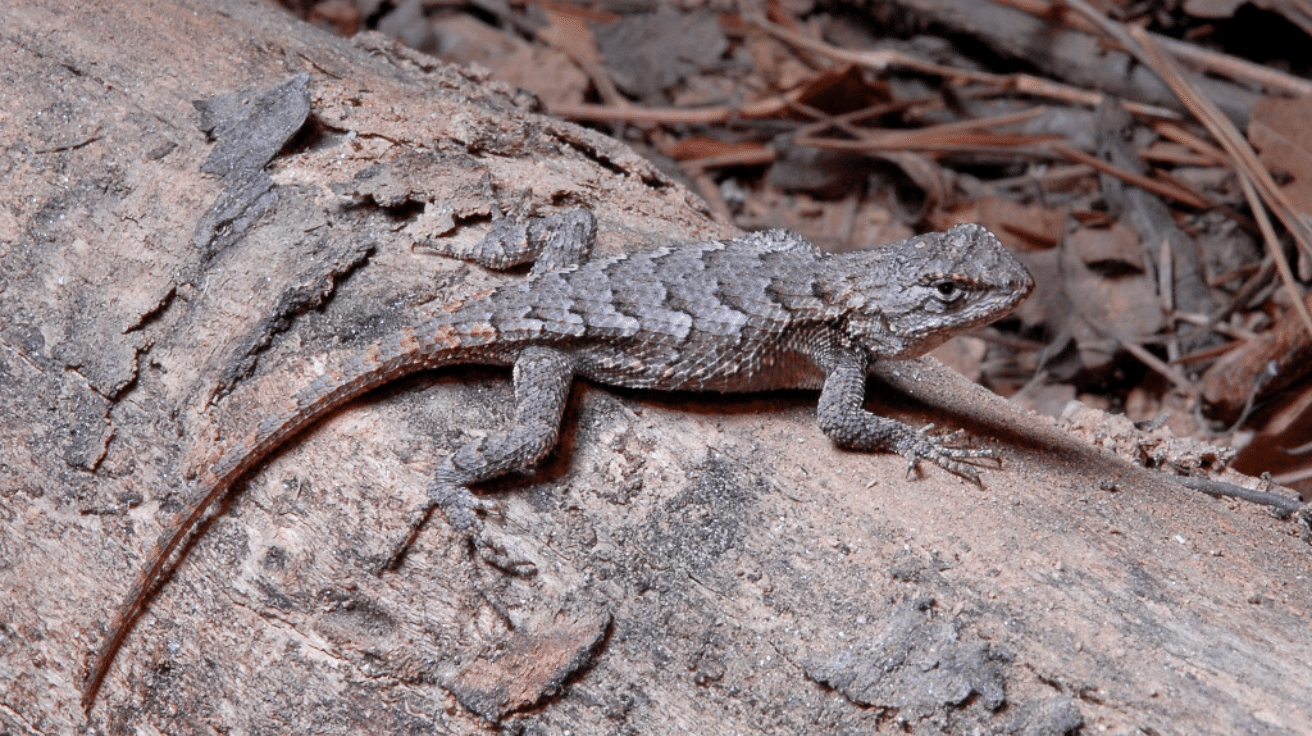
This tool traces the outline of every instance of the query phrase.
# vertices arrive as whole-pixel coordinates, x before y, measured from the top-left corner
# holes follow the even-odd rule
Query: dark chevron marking
[[[377,387],[417,371],[459,363],[514,365],[516,420],[509,432],[463,446],[442,463],[429,490],[430,505],[411,515],[409,539],[433,505],[441,508],[452,526],[477,540],[480,504],[467,487],[537,462],[555,445],[569,386],[577,375],[610,385],[649,389],[735,392],[790,388],[821,388],[818,416],[822,430],[840,447],[902,453],[911,467],[922,458],[975,481],[977,471],[962,460],[992,456],[987,450],[964,449],[863,409],[867,370],[877,360],[917,357],[956,334],[1005,315],[1031,291],[1033,282],[1024,267],[982,226],[964,225],[858,253],[827,255],[796,234],[779,230],[592,261],[586,259],[596,231],[592,214],[581,210],[522,223],[499,219],[482,243],[451,255],[498,269],[535,260],[528,278],[466,301],[403,329],[313,381],[203,473],[185,509],[163,534],[113,622],[83,686],[83,706],[89,710],[116,654],[150,599],[180,561],[174,559],[209,508],[240,478],[279,447],[336,408]]]

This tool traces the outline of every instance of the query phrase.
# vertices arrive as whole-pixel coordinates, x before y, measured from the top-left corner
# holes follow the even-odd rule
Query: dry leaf
[[[1259,152],[1259,160],[1276,175],[1286,174],[1293,179],[1281,187],[1296,212],[1312,214],[1312,130],[1306,123],[1312,115],[1312,98],[1287,99],[1266,97],[1253,104],[1251,121],[1248,128],[1248,139]]]
[[[467,15],[454,15],[433,23],[442,51],[441,58],[445,61],[466,65],[477,63],[491,70],[492,78],[532,91],[546,103],[577,103],[583,100],[589,84],[587,76],[564,54],[554,48],[532,44],[498,30]]]
[[[1114,223],[1110,227],[1100,228],[1082,227],[1071,233],[1066,242],[1066,247],[1088,266],[1095,266],[1101,264],[1117,264],[1117,270],[1126,269],[1143,272],[1143,256],[1139,234],[1132,229],[1119,223]]]
[[[1012,201],[992,196],[985,196],[946,213],[932,215],[928,218],[935,229],[947,229],[953,225],[968,222],[976,222],[988,228],[1008,247],[1021,251],[1043,250],[1054,247],[1060,240],[1064,232],[1066,213],[1064,209],[1031,205],[1022,205]]]

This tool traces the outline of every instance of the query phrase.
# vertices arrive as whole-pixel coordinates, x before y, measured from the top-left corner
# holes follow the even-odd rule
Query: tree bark
[[[1004,459],[978,489],[931,466],[908,478],[902,458],[839,452],[814,427],[814,395],[666,396],[577,385],[561,447],[541,471],[479,489],[504,507],[488,526],[513,557],[534,561],[537,574],[512,577],[477,561],[436,515],[396,570],[376,573],[442,452],[510,419],[507,372],[470,367],[422,374],[340,410],[248,475],[161,589],[125,644],[89,716],[77,702],[87,663],[155,539],[187,493],[188,474],[258,422],[267,409],[394,326],[508,279],[415,248],[429,239],[479,240],[495,206],[512,211],[588,205],[599,216],[601,253],[732,234],[691,195],[615,140],[535,113],[529,97],[371,36],[343,42],[261,3],[91,3],[11,2],[0,30],[0,200],[0,590],[0,732],[321,733],[920,733],[1112,731],[1297,733],[1311,723],[1308,549],[1295,527],[1252,506],[1206,498],[1073,439],[925,361],[883,368],[916,402],[872,381],[873,407],[921,423],[966,427]],[[205,127],[195,100],[223,124]]]

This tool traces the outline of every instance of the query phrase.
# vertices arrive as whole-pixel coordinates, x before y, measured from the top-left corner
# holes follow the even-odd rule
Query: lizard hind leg
[[[554,448],[559,436],[560,423],[574,374],[573,361],[568,354],[551,348],[531,347],[524,350],[514,364],[514,378],[516,406],[513,426],[508,432],[496,434],[465,444],[441,463],[428,490],[427,504],[411,513],[405,536],[383,567],[384,570],[395,567],[417,534],[432,508],[440,509],[453,529],[471,539],[485,560],[499,569],[517,573],[530,564],[509,559],[483,537],[480,513],[491,510],[493,505],[479,499],[470,491],[469,486],[499,477],[515,470],[531,468]]]
[[[450,240],[428,243],[427,247],[441,254],[467,261],[495,270],[505,270],[521,264],[533,262],[531,273],[544,273],[580,264],[588,258],[597,230],[595,215],[585,209],[575,209],[546,216],[521,219],[494,215],[492,227],[482,240],[471,246],[458,246]]]

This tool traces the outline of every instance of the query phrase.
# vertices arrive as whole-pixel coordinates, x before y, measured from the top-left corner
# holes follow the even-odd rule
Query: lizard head
[[[829,256],[822,285],[826,302],[841,309],[841,327],[850,341],[865,348],[872,362],[880,358],[917,358],[957,334],[1003,317],[1030,293],[1034,284],[1029,272],[986,228],[975,224],[963,224],[941,233],[930,233],[865,251]]]

